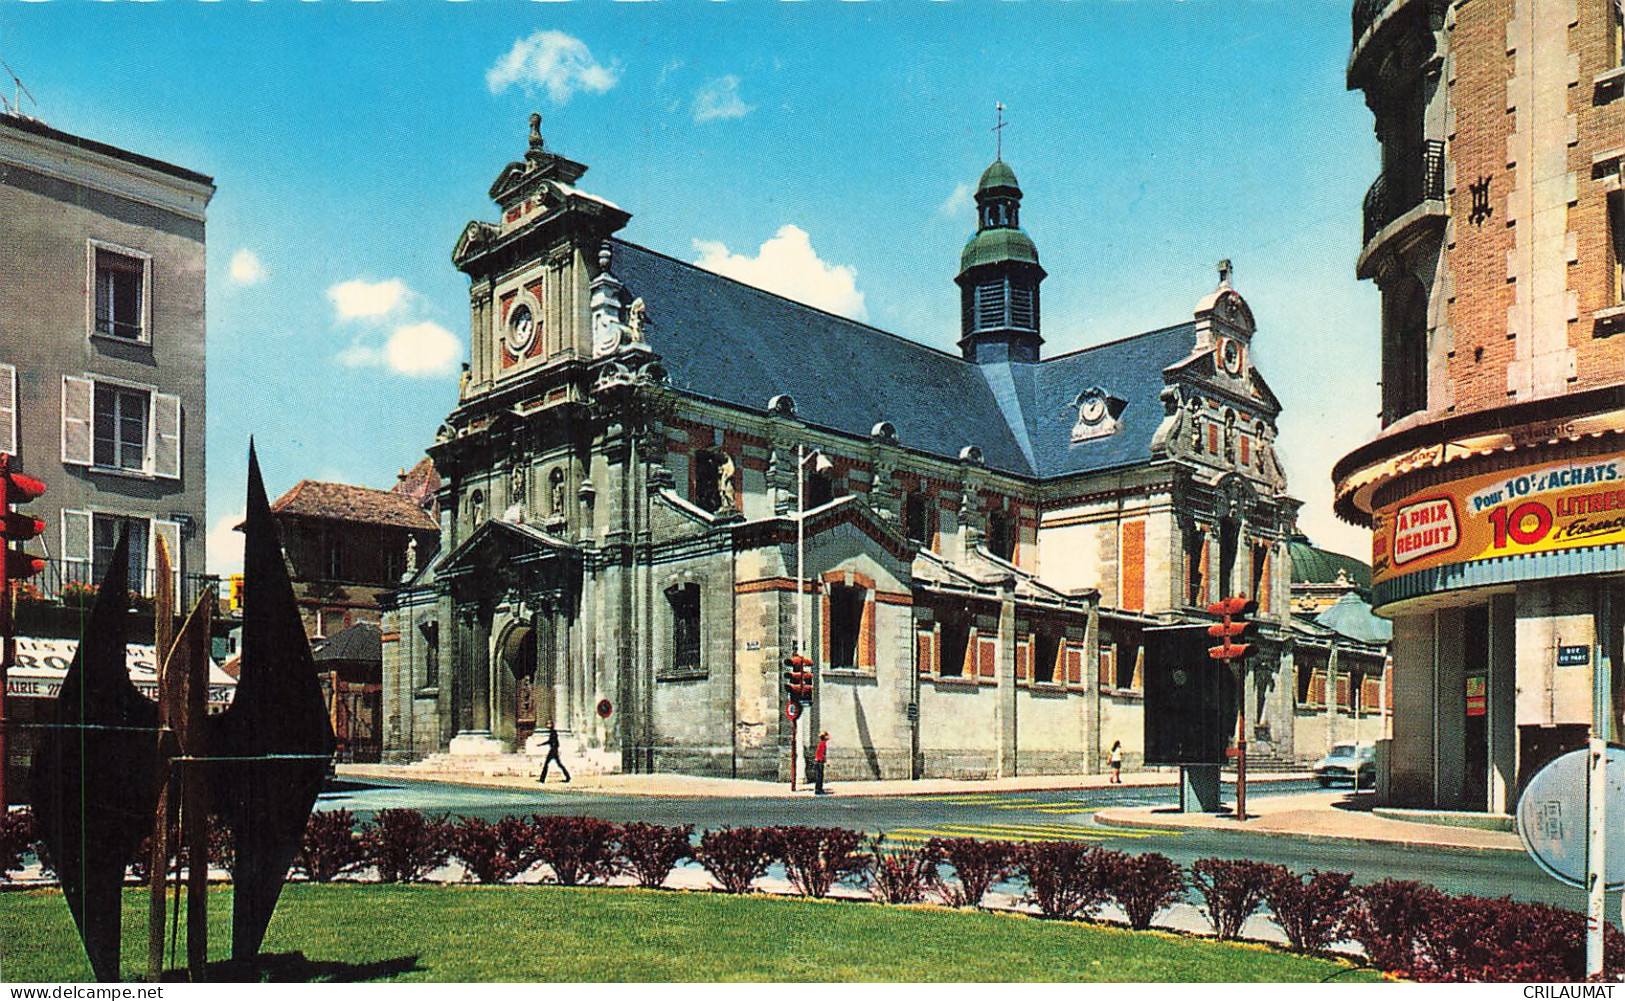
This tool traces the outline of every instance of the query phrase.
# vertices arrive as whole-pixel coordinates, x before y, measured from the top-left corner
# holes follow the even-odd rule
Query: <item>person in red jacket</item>
[[[820,733],[814,759],[814,765],[815,795],[824,795],[828,794],[823,787],[829,735],[827,731]]]

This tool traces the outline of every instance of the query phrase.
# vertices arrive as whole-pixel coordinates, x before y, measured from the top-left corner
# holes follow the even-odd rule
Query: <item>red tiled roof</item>
[[[271,505],[272,513],[384,525],[432,532],[439,529],[435,519],[407,494],[343,484],[308,480],[302,480]]]
[[[433,516],[437,513],[437,491],[442,483],[431,458],[425,457],[409,471],[403,470],[393,491],[411,497]]]

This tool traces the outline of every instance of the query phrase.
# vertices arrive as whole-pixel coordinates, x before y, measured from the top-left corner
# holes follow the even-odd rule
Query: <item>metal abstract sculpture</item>
[[[203,713],[212,591],[206,591],[176,636],[166,553],[160,555],[157,634],[160,706],[144,698],[129,680],[126,663],[129,543],[122,535],[90,613],[80,645],[55,704],[55,718],[42,732],[33,767],[33,804],[43,839],[98,980],[119,980],[121,899],[125,870],[138,852],[143,835],[151,832],[153,869],[166,869],[174,846],[185,845],[194,867],[188,896],[188,965],[194,978],[201,978],[206,951],[204,842],[206,813],[219,814],[235,840],[232,957],[239,962],[255,959],[328,767],[334,742],[308,642],[300,621],[254,451],[250,445],[245,543],[241,675],[231,708],[215,718]],[[151,881],[149,976],[161,974],[164,918],[161,877]]]
[[[42,837],[97,979],[105,982],[119,980],[121,893],[125,873],[150,825],[155,798],[158,708],[141,695],[129,678],[126,660],[129,542],[122,532],[109,570],[97,594],[81,642],[55,702],[53,721],[42,730],[32,766],[32,804]]]
[[[207,781],[214,810],[232,831],[236,850],[232,959],[242,961],[255,958],[330,763],[335,742],[311,652],[298,611],[255,454],[251,444],[245,534],[241,671],[233,703],[223,714],[209,719]]]

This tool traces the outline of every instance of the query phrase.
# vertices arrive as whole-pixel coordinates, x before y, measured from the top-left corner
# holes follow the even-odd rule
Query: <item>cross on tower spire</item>
[[[992,129],[996,135],[996,159],[1002,159],[1002,131],[1006,126],[1002,118],[1002,114],[1006,106],[1001,102],[996,102],[996,109],[997,123]]]

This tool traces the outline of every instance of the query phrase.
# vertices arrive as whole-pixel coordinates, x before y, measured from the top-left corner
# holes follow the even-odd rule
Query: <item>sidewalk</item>
[[[568,785],[553,779],[545,786],[538,786],[534,774],[482,774],[465,771],[435,771],[418,766],[351,764],[337,766],[338,775],[355,778],[442,782],[486,788],[522,789],[561,794],[599,793],[603,794],[695,798],[812,798],[811,783],[798,783],[798,790],[791,792],[787,783],[669,774],[576,774]],[[1112,787],[1106,774],[1094,775],[1047,775],[975,780],[939,779],[826,782],[826,788],[836,797],[887,797],[933,795],[972,795],[1017,792],[1064,791]],[[1172,772],[1124,773],[1121,787],[1174,787],[1179,774]],[[1307,779],[1307,773],[1263,773],[1249,776],[1249,784]]]
[[[1400,846],[1414,845],[1474,852],[1524,851],[1516,833],[1378,817],[1371,812],[1373,794],[1336,790],[1271,795],[1270,784],[1307,778],[1306,773],[1263,773],[1248,776],[1248,820],[1239,822],[1227,814],[1183,814],[1171,805],[1106,807],[1093,812],[1094,822],[1103,826],[1230,831],[1277,837],[1378,842]],[[577,775],[571,783],[553,782],[538,787],[534,775],[431,771],[420,767],[377,765],[340,765],[340,776],[391,781],[429,781],[560,795],[600,794],[673,798],[812,798],[810,785],[803,784],[793,793],[785,783],[665,774],[615,774]],[[828,782],[831,798],[856,797],[976,796],[1002,793],[1110,789],[1107,775],[1062,775],[973,780],[935,779]],[[1120,788],[1171,787],[1177,785],[1177,772],[1124,773]]]
[[[1397,846],[1422,846],[1475,852],[1524,851],[1520,837],[1515,833],[1393,819],[1372,814],[1374,793],[1354,794],[1346,790],[1277,795],[1247,796],[1248,820],[1238,821],[1228,814],[1178,813],[1176,806],[1112,807],[1095,811],[1094,820],[1100,825],[1148,828],[1238,831],[1268,836],[1331,840],[1352,840],[1387,843]]]

